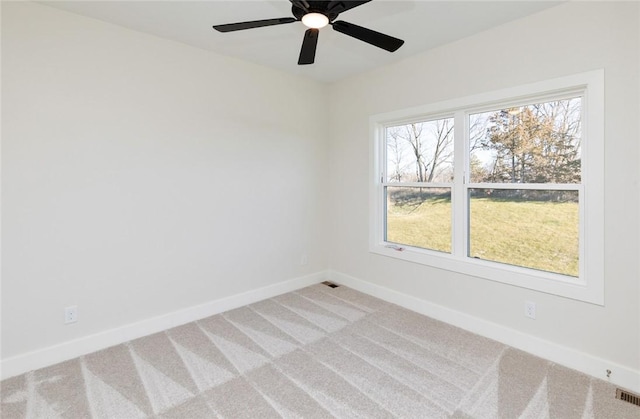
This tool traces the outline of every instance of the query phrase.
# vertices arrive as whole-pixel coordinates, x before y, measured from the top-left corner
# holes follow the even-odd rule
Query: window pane
[[[469,123],[470,153],[470,182],[509,183],[581,183],[581,139],[582,135],[581,120],[582,108],[581,97],[573,98],[504,109],[470,115]]]
[[[385,129],[386,143],[387,182],[450,182],[453,178],[453,118],[447,118],[430,121],[420,122],[390,127]]]
[[[470,189],[469,199],[470,207],[470,243],[469,256],[471,257],[577,277],[579,264],[579,208],[577,191],[480,189]]]
[[[451,188],[386,187],[386,224],[385,241],[394,243],[451,253]]]

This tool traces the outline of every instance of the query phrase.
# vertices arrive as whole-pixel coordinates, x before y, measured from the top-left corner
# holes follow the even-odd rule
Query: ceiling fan
[[[321,1],[291,0],[292,5],[292,13],[294,17],[287,17],[217,25],[212,27],[219,32],[228,32],[291,23],[300,21],[309,28],[305,33],[298,61],[298,65],[314,64],[316,49],[318,39],[319,29],[328,25],[332,26],[334,30],[391,52],[395,51],[403,45],[404,41],[348,22],[335,20],[339,14],[368,2],[372,0],[356,1]]]

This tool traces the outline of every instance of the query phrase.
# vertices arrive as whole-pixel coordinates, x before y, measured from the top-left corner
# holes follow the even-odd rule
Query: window
[[[413,109],[371,117],[374,140],[373,181],[371,191],[371,252],[599,304],[603,304],[603,160],[604,138],[603,71],[596,71]]]
[[[441,118],[427,121],[418,121],[405,124],[386,127],[385,131],[386,153],[386,171],[385,194],[386,203],[385,222],[385,237],[387,242],[444,252],[451,252],[451,192],[453,184],[453,161],[454,147],[453,118]]]

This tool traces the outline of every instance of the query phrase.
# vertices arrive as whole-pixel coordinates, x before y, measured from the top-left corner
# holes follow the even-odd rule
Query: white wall
[[[292,76],[36,4],[2,2],[2,355],[5,359],[134,322],[324,270],[327,266],[326,219],[328,136],[327,90],[320,85]],[[63,326],[63,307],[78,304],[80,322]],[[300,266],[301,254],[308,254],[309,265]]]
[[[640,9],[638,3],[598,2],[571,2],[439,48],[390,66],[335,84],[332,88],[330,165],[332,198],[330,267],[334,271],[453,310],[569,348],[610,362],[615,375],[617,365],[638,373],[640,366],[639,268],[637,261],[639,253],[638,194],[639,136]],[[372,115],[583,72],[605,68],[606,109],[605,182],[605,307],[594,305],[372,254],[368,252],[369,176],[370,143],[368,117]],[[537,302],[537,321],[525,318],[523,311],[525,299]]]

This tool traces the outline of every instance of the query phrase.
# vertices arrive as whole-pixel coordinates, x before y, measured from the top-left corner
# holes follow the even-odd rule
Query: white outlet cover
[[[77,306],[71,306],[65,308],[64,323],[67,324],[73,323],[77,322],[78,318]]]
[[[536,317],[536,303],[534,302],[529,301],[525,301],[525,316],[535,320]]]

